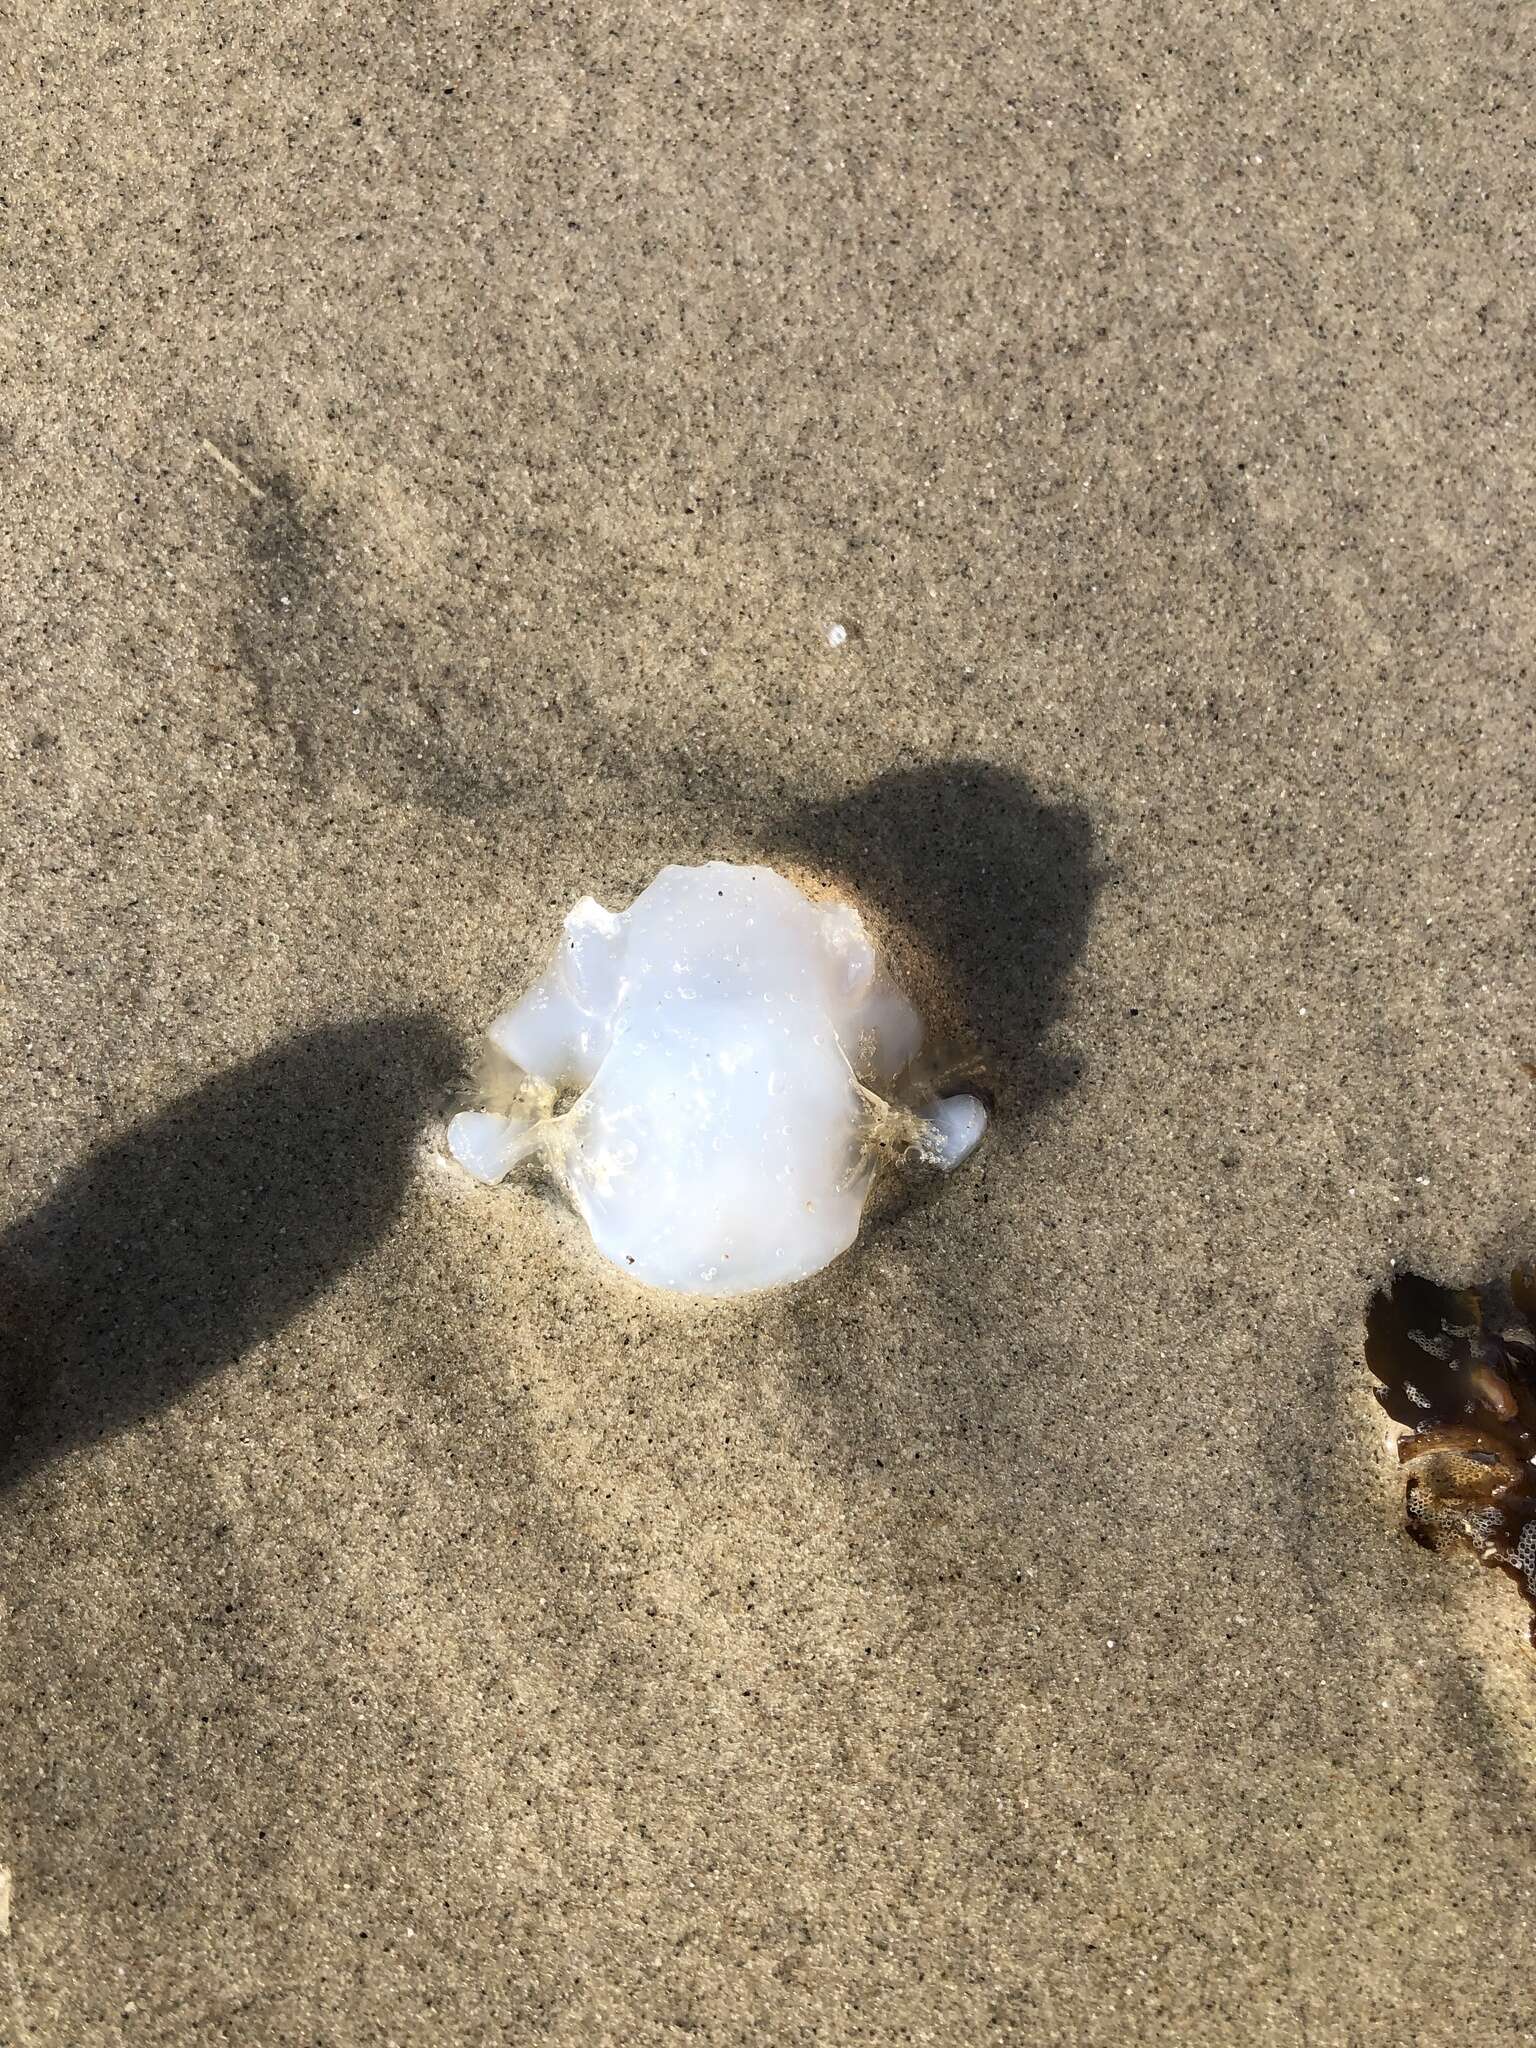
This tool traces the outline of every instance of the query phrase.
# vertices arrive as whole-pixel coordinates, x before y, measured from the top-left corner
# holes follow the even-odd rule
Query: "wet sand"
[[[1413,12],[883,9],[345,11],[222,4],[201,25],[27,5],[7,41],[0,369],[5,1156],[0,1833],[0,2040],[41,2044],[1252,2042],[1309,2048],[1531,2042],[1536,1671],[1508,1583],[1415,1548],[1359,1351],[1364,1300],[1393,1260],[1471,1280],[1532,1245],[1533,750],[1526,23],[1434,5]],[[621,904],[668,859],[766,857],[858,895],[939,1017],[986,1052],[999,1114],[973,1169],[888,1195],[853,1254],[801,1289],[716,1308],[651,1297],[608,1273],[537,1185],[473,1191],[433,1147],[486,1018],[529,977],[578,894]]]

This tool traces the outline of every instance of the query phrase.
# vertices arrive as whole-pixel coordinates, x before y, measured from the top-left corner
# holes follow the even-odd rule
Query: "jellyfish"
[[[496,1185],[523,1162],[537,1157],[567,1193],[602,1256],[639,1283],[689,1294],[740,1295],[801,1280],[824,1267],[854,1243],[880,1159],[900,1154],[949,1171],[975,1150],[988,1116],[977,1093],[939,1094],[920,1079],[923,1021],[884,965],[858,911],[846,903],[815,903],[770,867],[721,862],[664,868],[622,913],[584,897],[569,913],[552,963],[529,991],[490,1025],[495,1097],[451,1119],[448,1150],[475,1180]]]

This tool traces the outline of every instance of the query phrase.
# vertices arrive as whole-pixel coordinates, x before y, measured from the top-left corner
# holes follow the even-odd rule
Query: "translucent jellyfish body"
[[[896,1106],[923,1039],[922,1020],[885,970],[855,909],[812,902],[770,868],[719,863],[665,868],[622,914],[584,898],[570,912],[553,962],[532,989],[490,1026],[489,1039],[513,1070],[504,1100],[454,1117],[447,1134],[452,1154],[473,1177],[492,1184],[536,1153],[568,1191],[601,1254],[634,1279],[656,1287],[712,1295],[740,1294],[796,1281],[822,1268],[854,1242],[881,1148],[910,1147],[941,1168],[958,1164],[980,1140],[987,1113],[969,1094]]]

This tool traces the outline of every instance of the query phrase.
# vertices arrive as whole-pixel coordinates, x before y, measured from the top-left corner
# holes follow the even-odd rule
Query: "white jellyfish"
[[[856,909],[813,903],[771,868],[720,863],[666,867],[622,914],[584,898],[570,911],[554,961],[533,988],[490,1026],[489,1037],[518,1084],[512,1104],[455,1116],[447,1134],[451,1153],[474,1178],[495,1184],[521,1161],[537,1153],[567,1190],[602,1255],[639,1282],[685,1292],[730,1296],[784,1284],[818,1271],[854,1242],[881,1147],[908,1146],[938,1167],[956,1166],[981,1139],[987,1112],[971,1094],[893,1106],[924,1037],[921,1019],[882,966]]]

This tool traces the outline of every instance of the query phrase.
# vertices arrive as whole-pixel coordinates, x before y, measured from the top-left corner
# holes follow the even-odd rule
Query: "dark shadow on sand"
[[[808,804],[787,814],[768,839],[771,850],[806,861],[831,879],[845,877],[915,939],[953,995],[959,1036],[935,1050],[943,1091],[977,1087],[997,1112],[987,1145],[1017,1143],[1034,1115],[1072,1086],[1079,1072],[1074,1057],[1051,1041],[1068,974],[1082,947],[1102,879],[1085,813],[1042,800],[1022,777],[985,761],[966,760],[883,775],[839,801]],[[942,1192],[943,1176],[913,1171],[878,1182],[864,1229],[867,1239],[930,1206]]]
[[[85,1161],[51,1199],[0,1239],[0,1486],[10,1485],[53,1456],[132,1427],[283,1326],[382,1237],[401,1203],[422,1124],[453,1080],[456,1047],[442,1026],[421,1016],[399,1015],[308,1032],[214,1079]]]
[[[1060,1009],[1065,978],[1082,947],[1101,880],[1085,813],[1041,800],[1022,777],[984,761],[968,760],[883,775],[840,801],[807,804],[785,816],[770,843],[811,862],[831,876],[845,875],[916,937],[953,987],[975,1055],[1006,1099],[1012,1118],[1038,1108],[1072,1083],[1074,1066],[1048,1052],[1045,1041]]]

